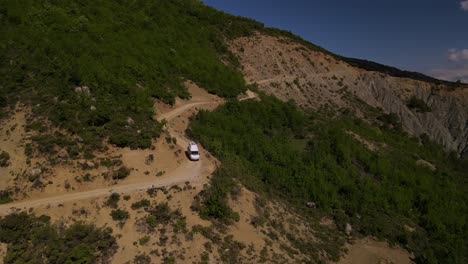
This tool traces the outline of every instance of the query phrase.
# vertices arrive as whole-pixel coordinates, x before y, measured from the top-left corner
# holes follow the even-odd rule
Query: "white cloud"
[[[432,70],[430,74],[431,75],[436,78],[449,81],[455,81],[460,80],[465,83],[468,83],[468,64],[464,65],[461,65],[457,67],[448,68],[446,69],[440,69]]]
[[[468,49],[450,49],[448,52],[448,60],[456,62],[468,60]],[[467,1],[467,7],[468,5],[468,0]]]
[[[457,81],[459,80],[464,83],[468,83],[468,49],[457,49],[453,48],[448,50],[448,60],[452,62],[445,68],[431,70],[428,74],[438,79],[450,81]],[[468,0],[466,0],[467,4],[468,6]]]
[[[463,0],[465,1],[461,1],[460,4],[462,9],[466,11],[468,11],[468,0]]]

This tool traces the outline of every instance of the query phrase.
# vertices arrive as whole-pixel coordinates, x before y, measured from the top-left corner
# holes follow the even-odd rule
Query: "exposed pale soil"
[[[463,155],[468,151],[468,127],[466,123],[468,119],[468,88],[459,88],[455,90],[451,90],[444,86],[440,86],[410,79],[392,77],[376,72],[370,72],[355,68],[326,54],[311,50],[302,45],[288,39],[258,34],[250,37],[244,37],[234,40],[230,45],[230,50],[238,56],[242,66],[246,81],[250,83],[256,83],[261,91],[272,94],[285,101],[292,100],[305,109],[322,109],[335,113],[344,108],[351,109],[356,115],[364,118],[372,108],[382,109],[386,113],[396,113],[399,117],[405,130],[411,134],[418,135],[425,133],[431,138],[443,145],[449,150],[453,150]],[[407,102],[413,96],[422,100],[433,110],[427,113],[421,113],[414,109],[407,108]]]
[[[363,239],[357,241],[351,245],[348,246],[348,254],[344,257],[337,263],[342,264],[353,264],[357,263],[364,264],[408,264],[413,263],[411,260],[411,255],[406,251],[400,248],[393,248],[389,246],[387,242],[378,242],[374,240],[370,239]]]
[[[384,143],[374,142],[366,139],[355,133],[351,131],[347,131],[347,133],[353,137],[356,141],[364,145],[368,149],[375,152],[376,151],[380,150],[381,148],[385,148],[386,146]]]

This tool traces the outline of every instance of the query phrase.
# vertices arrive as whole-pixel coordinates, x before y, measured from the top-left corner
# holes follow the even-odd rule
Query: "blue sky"
[[[229,13],[253,18],[269,26],[288,30],[310,41],[338,54],[351,57],[366,59],[408,70],[417,71],[445,79],[468,81],[468,0],[342,0],[203,0],[206,4]]]

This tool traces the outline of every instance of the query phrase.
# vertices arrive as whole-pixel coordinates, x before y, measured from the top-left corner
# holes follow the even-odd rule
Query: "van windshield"
[[[199,152],[197,151],[192,151],[191,154],[194,155],[199,155]]]

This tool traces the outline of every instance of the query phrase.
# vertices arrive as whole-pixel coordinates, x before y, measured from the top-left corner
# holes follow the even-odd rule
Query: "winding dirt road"
[[[95,198],[107,195],[114,192],[121,193],[126,193],[134,191],[145,190],[154,187],[167,187],[188,182],[192,184],[197,184],[201,179],[201,175],[209,175],[214,171],[215,167],[212,161],[206,159],[202,159],[198,162],[193,162],[186,160],[180,164],[177,168],[172,171],[166,173],[164,177],[148,181],[148,180],[136,183],[121,185],[117,185],[88,191],[68,193],[61,195],[35,199],[28,199],[16,202],[0,205],[0,217],[19,210],[24,210],[41,206],[57,206],[66,202]],[[159,121],[164,119],[168,121],[167,130],[171,135],[177,139],[177,144],[184,150],[189,141],[184,135],[175,131],[170,125],[170,121],[186,111],[188,111],[195,107],[200,107],[204,105],[219,104],[218,102],[208,101],[203,102],[194,102],[183,105],[166,113],[161,114],[157,118]]]
[[[203,158],[197,162],[193,162],[186,160],[175,169],[166,173],[164,177],[148,181],[149,180],[129,184],[112,186],[88,191],[76,192],[36,199],[28,199],[16,202],[0,205],[0,217],[19,210],[25,210],[42,206],[57,206],[66,202],[102,197],[114,192],[119,193],[126,193],[134,191],[139,191],[154,187],[168,187],[189,182],[193,185],[200,184],[204,176],[211,175],[216,167],[214,161]],[[171,121],[187,111],[204,106],[217,106],[223,102],[218,101],[197,101],[184,104],[170,111],[161,114],[156,117],[159,121],[166,120],[167,122],[166,129],[172,137],[177,138],[177,144],[184,150],[190,140],[184,134],[176,131],[171,125]],[[245,96],[238,100],[242,101],[257,98],[257,94],[247,91]]]

